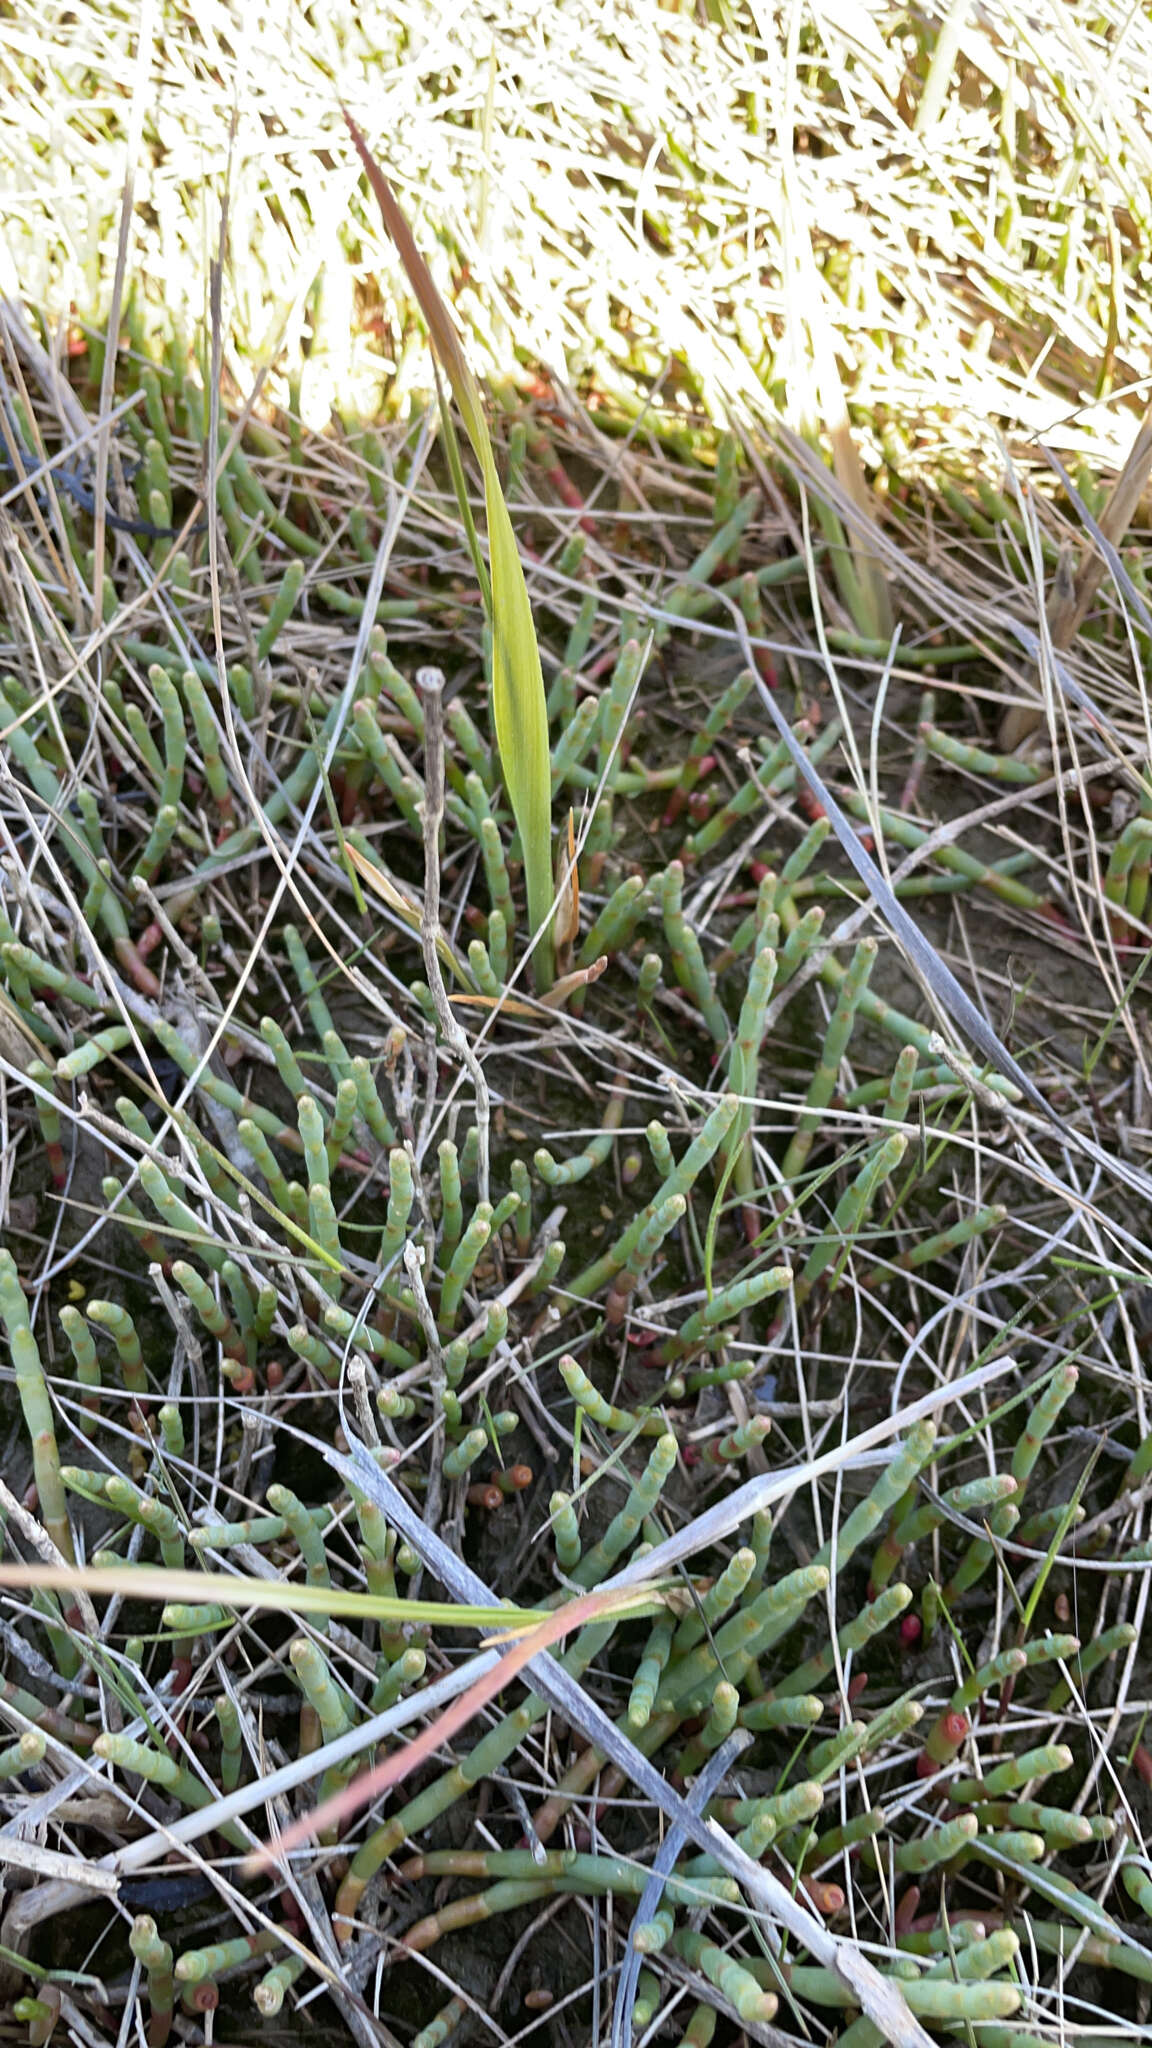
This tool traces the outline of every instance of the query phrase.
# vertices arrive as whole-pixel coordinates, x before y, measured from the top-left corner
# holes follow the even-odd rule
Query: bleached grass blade
[[[665,1884],[684,1846],[684,1829],[675,1821],[669,1828],[654,1857],[648,1881],[636,1907],[617,1984],[609,2048],[630,2048],[634,2006],[642,1959],[641,1951],[635,1946],[634,1931],[654,1916],[662,1900]],[[739,1755],[754,1739],[748,1729],[736,1729],[707,1760],[686,1797],[691,1810],[701,1815]]]

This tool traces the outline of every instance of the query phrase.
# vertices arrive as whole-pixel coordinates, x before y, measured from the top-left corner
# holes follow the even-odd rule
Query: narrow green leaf
[[[526,582],[487,427],[479,387],[469,367],[456,328],[389,185],[347,109],[345,120],[428,327],[433,346],[447,377],[483,477],[491,580],[491,592],[484,592],[493,638],[492,708],[502,772],[522,843],[530,920],[539,937],[534,958],[536,987],[543,993],[553,979],[550,752],[546,701],[538,647]],[[452,466],[458,495],[462,496],[463,482],[458,463]],[[461,505],[468,525],[466,500]]]
[[[499,483],[492,452],[485,433],[485,446],[476,450],[483,467],[492,585],[493,674],[492,695],[496,736],[505,782],[523,846],[529,915],[533,930],[543,933],[535,954],[537,988],[546,990],[552,982],[552,942],[551,777],[546,697],[529,597],[512,525]]]

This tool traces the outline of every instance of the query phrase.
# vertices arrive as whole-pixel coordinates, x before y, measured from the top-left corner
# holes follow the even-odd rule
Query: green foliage
[[[482,402],[448,311],[384,177],[351,118],[345,116],[387,226],[424,315],[482,473],[489,552],[489,574],[485,576],[473,538],[473,549],[492,636],[492,709],[502,771],[523,849],[530,921],[536,938],[535,980],[542,993],[552,986],[552,918],[551,791],[547,714],[539,650],[523,568],[498,473]],[[461,513],[471,530],[466,488],[458,456],[453,463],[453,480]],[[451,423],[444,415],[452,449]]]
[[[823,634],[810,602],[822,557],[761,557],[763,508],[729,439],[651,488],[681,550],[658,589],[644,538],[615,569],[570,518],[534,623],[488,422],[450,322],[425,308],[486,488],[495,757],[470,693],[487,654],[463,540],[412,501],[383,597],[368,582],[388,490],[341,496],[344,463],[410,461],[408,430],[325,441],[333,499],[306,470],[320,454],[294,424],[221,425],[221,543],[235,570],[218,659],[204,660],[207,542],[192,532],[150,595],[111,557],[99,672],[68,576],[88,570],[74,512],[51,528],[64,583],[15,526],[26,578],[67,657],[44,686],[38,636],[4,679],[5,830],[18,855],[0,898],[0,990],[16,1223],[0,1261],[0,1306],[40,1524],[55,1546],[136,1573],[139,1597],[98,1636],[71,1591],[9,1608],[29,1670],[0,1684],[13,1735],[0,1771],[12,1800],[40,1795],[46,1735],[225,1837],[241,1929],[251,1904],[236,1794],[260,1805],[266,1717],[281,1753],[327,1795],[358,1768],[345,1739],[389,1744],[491,1612],[423,1602],[420,1555],[325,1460],[341,1431],[398,1475],[425,1523],[483,1562],[495,1596],[536,1613],[603,1583],[758,1476],[794,1469],[788,1500],[711,1539],[644,1613],[585,1624],[556,1654],[669,1781],[695,1778],[735,1732],[756,1745],[709,1808],[750,1857],[767,1855],[836,1929],[849,1882],[892,1936],[883,1981],[930,2025],[986,2037],[1026,2006],[1008,1914],[1028,1915],[1038,1954],[1139,1973],[1126,1919],[1148,1909],[1137,1861],[1102,1905],[1115,1786],[1087,1770],[1082,1704],[1140,1744],[1126,1689],[1136,1630],[1107,1572],[1093,1628],[1080,1563],[1146,1565],[1133,1513],[1152,1454],[1139,1385],[1126,1401],[1112,1333],[1118,1295],[1139,1356],[1137,1244],[1110,1262],[1060,1148],[1018,1114],[1011,1087],[966,1066],[894,959],[782,744],[757,729],[763,644]],[[578,1895],[626,1933],[648,1881],[633,1807],[582,1730],[545,1764],[532,1676],[452,1740],[451,1761],[348,1827],[339,1874],[316,1862],[340,1939],[353,1939],[367,1888],[407,1842],[397,1889],[432,1880],[405,1933],[416,1953],[473,1923]],[[822,715],[806,667],[785,708],[806,756],[889,851],[902,901],[934,891],[970,919],[1049,916],[1047,869],[1020,871],[1026,832],[969,850],[930,819],[914,776],[971,776],[1040,804],[1038,776],[928,718],[856,785],[850,704]],[[654,2016],[682,1972],[750,2026],[795,2003],[809,2032],[850,2009],[851,1986],[800,1947],[766,1962],[731,1878],[683,1845],[635,1933],[650,1962],[633,2013]],[[316,1972],[273,1905],[268,1926],[193,1949],[177,1918],[137,1916],[125,1934],[161,2041],[176,1999],[247,1970],[258,2012],[273,2017]],[[133,366],[150,429],[136,492],[155,525],[193,493],[207,428],[204,389],[183,361]],[[452,1012],[489,1081],[489,1117],[423,974],[421,840],[432,710],[417,681],[430,645],[450,650],[439,955]],[[972,1402],[885,1437],[884,1464],[811,1475],[808,1460],[1009,1346],[1018,1366]],[[534,1003],[516,977],[516,937],[552,918],[552,803],[583,814],[582,892],[555,979],[539,946]],[[1145,820],[1119,825],[1100,896],[1117,944],[1143,921]],[[510,430],[518,493],[573,511],[547,421],[519,410]],[[830,631],[824,640],[860,676],[889,652]],[[142,1634],[156,1566],[186,1574]],[[645,669],[647,590],[667,670]],[[352,673],[344,622],[375,603]],[[251,1586],[275,1588],[290,1629],[248,1601]],[[1093,1464],[1080,1433],[1107,1420],[1108,1456]],[[933,648],[969,675],[976,640]],[[597,1799],[591,1847],[568,1840]],[[492,1838],[471,1828],[483,1782]],[[928,642],[905,665],[919,693]],[[440,2001],[425,2034],[461,2018]],[[103,1718],[114,1687],[128,1733]],[[9,1502],[6,1540],[29,1537]]]

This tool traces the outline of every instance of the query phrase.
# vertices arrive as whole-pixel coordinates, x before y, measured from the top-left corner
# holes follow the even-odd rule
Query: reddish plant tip
[[[1152,1754],[1144,1744],[1138,1742],[1132,1755],[1132,1766],[1143,1784],[1147,1786],[1152,1786]]]
[[[839,1885],[816,1878],[802,1877],[799,1881],[813,1908],[824,1917],[832,1917],[842,1911],[846,1902],[846,1895]]]
[[[499,1508],[503,1501],[503,1494],[498,1486],[488,1483],[478,1483],[468,1488],[466,1495],[467,1505],[492,1512]]]
[[[307,1931],[302,1918],[299,1906],[287,1889],[281,1888],[274,1895],[280,1916],[285,1925],[302,1939],[307,1939]],[[346,1870],[346,1859],[333,1858],[332,1870],[333,1876],[342,1863]]]
[[[1077,934],[1075,928],[1066,914],[1057,905],[1047,903],[1039,906],[1036,914],[1056,926],[1067,937],[1077,940]]]
[[[984,1909],[961,1908],[949,1910],[948,1920],[953,1925],[961,1923],[972,1930],[973,1939],[984,1939],[989,1933],[1005,1924],[1005,1917],[1001,1912]],[[942,1923],[939,1908],[915,1918],[906,1931],[916,1933],[930,1933],[940,1928]]]
[[[647,1326],[631,1328],[626,1334],[626,1343],[635,1350],[652,1350],[661,1340],[662,1333]],[[651,1369],[657,1369],[661,1362],[658,1358],[636,1361]]]
[[[157,978],[145,964],[130,937],[123,935],[114,940],[113,949],[122,968],[139,992],[153,999],[159,999],[162,993],[161,985]]]
[[[920,1616],[913,1614],[907,1614],[901,1620],[899,1627],[900,1638],[905,1647],[911,1647],[920,1641],[923,1633],[923,1626]]]
[[[894,1917],[894,1929],[896,1933],[906,1932],[912,1924],[917,1914],[922,1894],[918,1886],[910,1885],[897,1902]]]
[[[954,1758],[970,1730],[970,1723],[965,1713],[948,1710],[932,1728],[918,1762],[918,1775],[927,1776],[940,1769]]]
[[[849,1683],[847,1690],[847,1698],[849,1706],[855,1704],[866,1690],[869,1682],[867,1672],[862,1672],[855,1675]]]

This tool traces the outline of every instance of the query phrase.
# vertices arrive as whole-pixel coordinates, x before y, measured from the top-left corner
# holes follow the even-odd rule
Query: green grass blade
[[[428,326],[435,351],[447,377],[483,477],[491,584],[487,593],[493,644],[492,709],[503,776],[522,843],[530,920],[539,936],[535,954],[535,983],[544,992],[553,980],[550,752],[546,700],[537,641],[524,572],[500,482],[478,385],[469,367],[456,328],[389,185],[350,114],[345,118],[383,217]],[[463,488],[457,460],[452,469],[458,496]],[[461,500],[467,526],[466,501]]]

